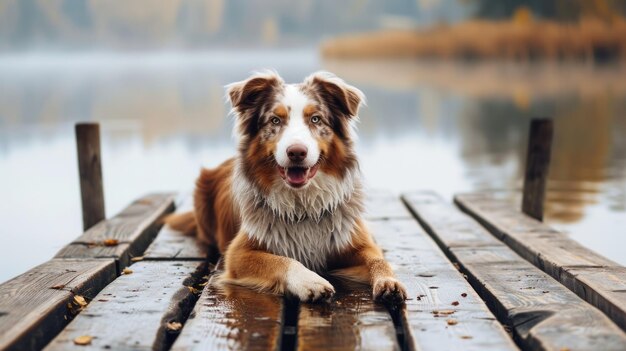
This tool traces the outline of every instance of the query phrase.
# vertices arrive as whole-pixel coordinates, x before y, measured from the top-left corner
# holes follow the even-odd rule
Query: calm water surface
[[[0,282],[48,259],[81,232],[80,200],[72,125],[78,121],[101,121],[106,205],[107,215],[113,215],[136,197],[152,191],[189,191],[201,166],[214,166],[234,154],[235,143],[231,137],[232,125],[224,99],[223,85],[245,78],[251,70],[273,67],[288,81],[295,82],[316,69],[331,70],[362,89],[368,97],[367,107],[362,110],[358,146],[362,169],[369,187],[389,189],[398,193],[405,190],[433,189],[449,200],[454,192],[489,189],[501,191],[514,202],[514,191],[521,187],[528,121],[531,116],[553,116],[556,130],[547,207],[547,221],[587,246],[626,265],[626,79],[625,65],[598,67],[579,64],[550,64],[522,65],[489,63],[465,64],[422,62],[342,62],[321,60],[313,50],[278,52],[215,52],[186,55],[170,54],[148,55],[28,56],[0,57],[0,220],[2,224],[0,254]]]

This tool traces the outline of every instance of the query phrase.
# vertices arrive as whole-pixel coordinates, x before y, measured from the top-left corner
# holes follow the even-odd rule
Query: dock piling
[[[551,119],[540,118],[531,120],[524,183],[523,189],[522,212],[538,220],[543,221],[545,193],[548,172],[550,162],[553,133],[553,123]]]
[[[82,207],[83,227],[85,231],[97,223],[105,218],[104,195],[103,188],[101,158],[100,139],[100,129],[98,123],[77,123],[75,129],[77,148],[80,183]]]

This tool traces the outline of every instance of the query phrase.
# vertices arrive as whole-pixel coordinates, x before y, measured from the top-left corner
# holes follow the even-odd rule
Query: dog
[[[333,276],[371,285],[373,299],[397,303],[406,300],[406,288],[396,279],[392,269],[375,243],[363,220],[364,192],[357,158],[354,149],[355,130],[354,126],[365,97],[361,91],[329,72],[316,72],[297,84],[286,84],[275,71],[256,73],[244,81],[229,84],[226,88],[235,120],[235,134],[238,140],[238,154],[214,169],[202,169],[194,193],[194,212],[172,215],[166,221],[172,228],[189,233],[195,232],[199,240],[218,249],[224,260],[224,271],[219,280],[271,293],[293,296],[304,302],[329,300],[336,290],[323,276]]]

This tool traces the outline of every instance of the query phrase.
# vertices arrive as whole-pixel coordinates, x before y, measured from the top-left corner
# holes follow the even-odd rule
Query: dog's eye
[[[318,124],[321,120],[322,119],[318,116],[316,115],[311,117],[311,122],[314,124]]]
[[[281,122],[280,118],[276,117],[274,117],[271,119],[271,123],[275,125],[281,124],[279,123]]]

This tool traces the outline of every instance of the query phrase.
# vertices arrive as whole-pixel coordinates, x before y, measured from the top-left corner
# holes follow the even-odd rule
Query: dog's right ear
[[[283,83],[283,81],[278,74],[272,71],[257,73],[243,81],[233,83],[226,86],[227,93],[236,116],[236,130],[241,136],[246,135],[254,135],[258,132],[259,124],[259,119],[265,108],[265,105],[273,103],[273,97],[279,90]]]
[[[267,97],[283,84],[283,80],[275,72],[269,71],[255,74],[243,81],[233,83],[226,86],[227,92],[232,106],[238,113],[242,113],[252,108],[260,106]]]

